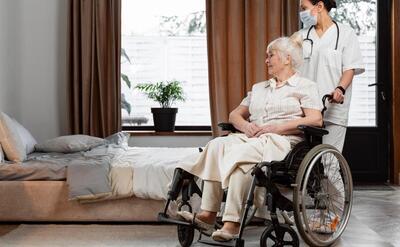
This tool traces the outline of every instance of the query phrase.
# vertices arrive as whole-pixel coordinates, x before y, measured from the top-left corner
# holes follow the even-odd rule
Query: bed
[[[175,166],[183,159],[198,155],[198,148],[153,148],[125,147],[117,152],[111,161],[111,168],[108,174],[111,187],[111,193],[102,193],[98,191],[89,195],[75,195],[70,184],[75,182],[70,180],[68,168],[63,159],[71,159],[75,163],[79,163],[80,159],[75,157],[82,156],[96,159],[92,153],[98,153],[102,147],[98,147],[87,152],[70,155],[66,155],[42,153],[32,153],[27,160],[19,164],[0,164],[0,221],[136,221],[156,221],[157,212],[161,210],[168,191],[168,185],[172,178]],[[93,185],[90,178],[86,178],[87,182],[75,186],[84,186],[90,189]],[[174,211],[173,204],[170,211]],[[77,179],[83,179],[80,175]]]
[[[15,120],[7,117],[4,113],[0,113],[0,222],[9,221],[82,222],[114,221],[121,222],[143,222],[156,221],[157,214],[163,207],[168,191],[168,186],[172,178],[176,165],[184,160],[195,159],[199,154],[198,148],[156,148],[128,147],[129,136],[127,133],[120,132],[104,139],[78,135],[60,137],[38,144],[26,129],[19,125],[20,130],[11,128],[18,124]],[[170,209],[172,213],[177,209],[172,204]]]

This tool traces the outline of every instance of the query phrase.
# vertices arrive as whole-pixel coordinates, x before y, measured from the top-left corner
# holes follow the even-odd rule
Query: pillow
[[[86,135],[69,135],[67,136],[62,136],[52,139],[48,140],[43,143],[35,145],[35,150],[41,152],[48,152],[67,153],[83,151],[89,150],[95,147],[106,143],[105,139],[90,136]]]
[[[20,137],[18,133],[17,128],[14,121],[7,115],[1,111],[0,116],[0,143],[3,149],[6,158],[11,161],[18,162],[22,161],[26,159],[26,150]]]
[[[33,152],[34,151],[34,147],[37,143],[37,142],[30,132],[14,119],[13,120],[15,125],[18,133],[20,137],[25,148],[26,155],[27,154],[29,154]]]
[[[115,144],[117,145],[128,144],[128,139],[129,141],[130,134],[126,132],[119,132],[114,134],[113,134],[105,138],[108,144]]]

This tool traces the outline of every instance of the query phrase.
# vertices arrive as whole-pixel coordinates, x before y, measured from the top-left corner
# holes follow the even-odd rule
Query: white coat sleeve
[[[361,74],[361,73],[365,72],[365,65],[364,65],[362,56],[360,46],[357,35],[355,34],[354,30],[351,29],[351,30],[346,39],[345,45],[343,49],[342,63],[343,67],[343,71],[348,71],[346,70],[354,69],[355,71],[355,75]]]

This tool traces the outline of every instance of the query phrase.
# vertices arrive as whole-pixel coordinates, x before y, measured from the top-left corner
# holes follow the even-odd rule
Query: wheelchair
[[[158,221],[177,224],[178,239],[182,247],[190,246],[193,242],[195,229],[200,231],[198,242],[216,246],[229,246],[244,247],[244,241],[242,237],[245,228],[250,222],[255,212],[254,201],[254,191],[257,186],[266,188],[265,203],[270,213],[270,220],[266,220],[264,226],[265,228],[260,238],[260,247],[275,246],[299,246],[300,242],[297,232],[309,246],[330,246],[339,238],[346,228],[351,212],[353,187],[351,171],[344,157],[335,147],[327,144],[322,144],[322,137],[328,133],[326,129],[302,125],[297,128],[304,133],[304,140],[295,145],[282,161],[261,162],[255,165],[251,173],[253,177],[241,219],[240,230],[237,238],[229,242],[218,242],[208,239],[203,239],[204,233],[193,223],[171,218],[167,213],[168,207],[171,201],[176,201],[180,194],[182,199],[178,205],[178,210],[185,209],[192,213],[192,208],[189,202],[190,198],[195,194],[201,197],[202,192],[193,175],[179,168],[175,169],[173,180],[164,209],[158,216]],[[285,223],[281,223],[278,219],[278,212],[293,212],[294,223],[286,217]],[[293,189],[293,199],[291,200],[282,195],[277,185]],[[222,130],[237,132],[233,125],[225,123],[219,123]],[[326,110],[325,101],[332,96],[326,95],[322,98],[323,106],[322,115]],[[292,227],[293,223],[298,232]],[[221,226],[217,223],[216,229]]]

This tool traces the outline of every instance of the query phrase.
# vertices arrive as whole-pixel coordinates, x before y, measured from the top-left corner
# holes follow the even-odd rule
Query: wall
[[[67,14],[68,0],[0,0],[0,109],[16,119],[29,129],[39,142],[61,135],[66,134],[67,125],[66,84]],[[210,138],[206,137],[179,137],[139,136],[130,139],[130,146],[166,146],[171,147],[196,146],[204,146]]]
[[[5,112],[19,121],[40,141],[66,133],[66,62],[67,0],[0,0],[0,110]]]

